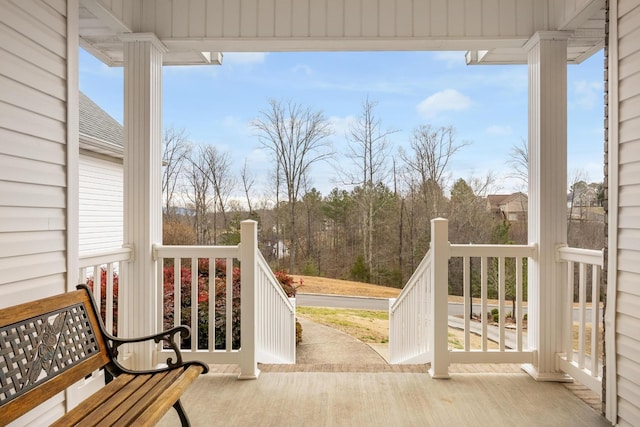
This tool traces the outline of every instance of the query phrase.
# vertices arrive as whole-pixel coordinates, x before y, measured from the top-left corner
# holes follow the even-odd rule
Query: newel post
[[[448,220],[441,218],[431,220],[431,245],[430,249],[431,263],[430,283],[432,295],[430,309],[432,320],[431,324],[432,330],[429,336],[431,341],[430,346],[433,355],[429,375],[435,379],[446,379],[450,378],[448,370],[449,365],[448,334],[448,264],[450,248],[448,237]]]
[[[254,379],[258,378],[260,372],[257,366],[256,325],[256,301],[255,292],[257,280],[257,261],[256,256],[258,248],[257,231],[257,222],[252,220],[241,221],[241,236],[240,251],[241,273],[241,329],[240,372],[239,379]]]

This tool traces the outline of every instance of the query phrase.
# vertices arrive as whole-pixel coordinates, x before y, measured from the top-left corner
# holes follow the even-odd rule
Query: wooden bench
[[[77,291],[59,295],[0,310],[0,427],[14,420],[98,369],[105,368],[108,384],[82,402],[53,425],[148,425],[157,423],[172,406],[176,409],[183,425],[190,425],[180,402],[181,394],[199,375],[208,371],[208,366],[201,362],[183,362],[177,342],[190,334],[189,328],[182,326],[151,336],[135,339],[122,339],[114,337],[106,331],[90,291],[85,285],[79,285]],[[122,344],[147,341],[166,342],[175,352],[175,357],[167,360],[166,367],[147,371],[130,371],[117,361],[118,349]]]

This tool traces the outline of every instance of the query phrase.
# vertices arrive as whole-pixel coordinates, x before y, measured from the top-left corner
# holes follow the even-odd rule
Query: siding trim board
[[[640,299],[640,270],[637,266],[640,252],[637,244],[623,244],[640,231],[640,189],[637,178],[640,167],[640,141],[637,134],[640,127],[640,99],[639,80],[640,49],[637,40],[640,29],[640,3],[612,0],[610,4],[609,109],[609,189],[609,204],[615,207],[609,217],[609,241],[610,253],[608,283],[607,318],[607,381],[608,392],[606,405],[607,417],[615,423],[623,425],[640,425],[640,340],[638,333]]]
[[[66,258],[66,291],[73,291],[78,282],[79,242],[79,103],[79,79],[78,75],[79,63],[79,0],[68,0],[67,5],[66,39],[67,43],[67,87],[66,136],[67,160],[66,204],[67,208]]]

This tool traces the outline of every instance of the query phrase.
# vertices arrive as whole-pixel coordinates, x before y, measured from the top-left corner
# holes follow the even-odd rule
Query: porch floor
[[[450,370],[452,377],[448,380],[434,380],[427,374],[427,365],[391,366],[365,344],[354,342],[345,334],[331,335],[332,328],[317,327],[308,323],[303,329],[303,342],[298,349],[298,365],[260,365],[261,374],[258,380],[237,380],[238,368],[234,365],[215,365],[209,374],[201,376],[186,392],[181,400],[194,426],[224,425],[229,427],[260,426],[441,426],[458,425],[490,426],[515,424],[525,426],[608,426],[606,419],[563,384],[537,382],[515,365],[453,365]],[[161,426],[180,425],[175,411],[171,411],[162,419]],[[319,353],[325,353],[324,359],[313,359]]]

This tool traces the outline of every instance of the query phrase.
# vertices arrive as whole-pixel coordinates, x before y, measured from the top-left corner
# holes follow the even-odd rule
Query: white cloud
[[[441,113],[447,111],[461,111],[470,108],[471,104],[471,99],[454,89],[446,89],[429,96],[417,105],[417,111],[423,116],[428,119],[432,119],[436,117]]]
[[[264,63],[267,55],[267,53],[261,52],[225,52],[223,59],[223,64],[255,64]]]
[[[294,67],[293,67],[292,71],[294,74],[298,74],[298,73],[302,74],[306,76],[311,76],[313,73],[312,68],[308,66],[303,64],[299,64]]]
[[[255,148],[250,151],[246,156],[247,161],[249,166],[253,167],[256,165],[268,163],[270,159],[268,150],[261,148]]]
[[[452,68],[456,66],[464,66],[466,63],[465,56],[464,52],[458,51],[442,51],[434,53],[434,59],[441,62],[445,63],[447,68]]]
[[[508,136],[512,134],[513,132],[512,127],[507,125],[505,126],[495,125],[491,125],[485,129],[485,133],[486,133],[493,136]]]
[[[329,121],[334,131],[334,140],[341,140],[348,132],[353,123],[355,123],[357,119],[353,116],[340,117],[334,116],[329,117]]]
[[[603,83],[599,81],[592,81],[581,80],[573,82],[573,99],[572,104],[578,107],[586,109],[590,109],[596,106],[597,101],[603,99]]]

